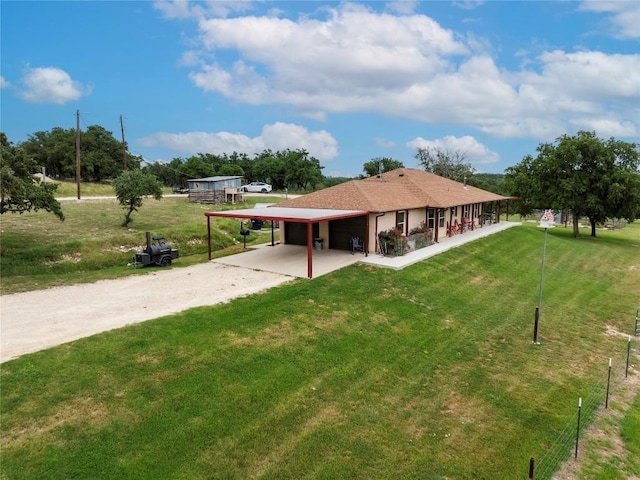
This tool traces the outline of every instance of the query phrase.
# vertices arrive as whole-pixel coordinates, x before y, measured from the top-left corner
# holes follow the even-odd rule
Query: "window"
[[[396,212],[396,226],[404,235],[405,231],[405,211],[400,211]]]
[[[479,214],[479,204],[473,204],[473,218],[478,218]]]
[[[427,221],[426,221],[428,228],[435,228],[435,218],[436,212],[434,208],[428,208],[427,211]]]
[[[440,228],[444,228],[445,226],[445,210],[443,209],[439,209],[439,226]]]
[[[456,205],[455,207],[450,207],[450,212],[453,218],[456,218],[458,213],[458,209]]]
[[[469,205],[464,205],[462,211],[462,217],[464,218],[468,218],[469,216]]]

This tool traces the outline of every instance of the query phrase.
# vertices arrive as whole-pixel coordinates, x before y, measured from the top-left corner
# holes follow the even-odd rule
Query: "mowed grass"
[[[357,265],[311,280],[302,280],[214,307],[205,307],[105,333],[16,359],[2,365],[2,471],[5,479],[78,478],[165,479],[506,479],[527,478],[529,457],[542,458],[575,413],[578,397],[586,397],[602,379],[611,356],[618,375],[626,353],[627,338],[606,333],[609,328],[630,334],[640,289],[640,224],[613,232],[598,232],[599,238],[571,238],[569,228],[549,230],[539,345],[531,344],[534,310],[538,297],[542,231],[526,224],[455,249],[400,271]],[[637,363],[637,343],[634,338],[632,362]],[[635,428],[631,417],[625,431]]]
[[[143,249],[146,241],[145,232],[150,231],[154,235],[163,235],[166,241],[179,250],[181,258],[173,262],[175,266],[184,266],[208,260],[206,211],[235,208],[250,208],[257,202],[265,201],[265,197],[248,197],[246,203],[218,205],[190,203],[186,196],[144,200],[142,207],[132,215],[133,220],[128,228],[123,228],[124,211],[115,199],[68,201],[62,203],[65,219],[61,221],[51,214],[43,211],[21,214],[4,214],[1,219],[0,266],[2,277],[0,292],[4,294],[129,275],[143,272],[128,266],[136,252]],[[242,248],[243,239],[240,233],[240,221],[231,219],[212,219],[212,246],[216,256],[237,252]],[[247,238],[248,244],[271,240],[265,229],[264,235],[254,231]],[[271,202],[282,200],[275,197],[268,197]]]

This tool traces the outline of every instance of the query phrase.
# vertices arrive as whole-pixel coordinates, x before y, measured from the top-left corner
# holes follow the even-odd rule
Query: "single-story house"
[[[242,201],[242,191],[241,187],[243,178],[242,176],[213,176],[204,178],[192,179],[187,180],[188,186],[189,201],[196,203],[222,203],[229,202],[234,203],[238,201]]]
[[[314,247],[352,251],[354,237],[361,240],[362,249],[365,254],[380,252],[379,233],[394,230],[407,237],[415,229],[428,230],[433,243],[443,236],[462,234],[468,229],[481,228],[487,222],[499,222],[501,202],[512,199],[417,169],[401,168],[372,177],[347,182],[264,208],[205,213],[210,231],[210,216],[220,216],[279,221],[281,244],[306,245],[308,250],[309,278],[311,275],[311,255]]]

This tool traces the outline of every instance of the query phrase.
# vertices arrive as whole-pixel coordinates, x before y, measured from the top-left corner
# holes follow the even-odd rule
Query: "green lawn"
[[[181,258],[175,261],[174,266],[185,266],[207,260],[207,233],[205,212],[218,209],[247,208],[264,201],[265,197],[247,197],[247,203],[218,205],[190,203],[186,196],[157,199],[146,199],[139,211],[133,214],[133,220],[127,229],[122,227],[124,212],[116,200],[100,200],[68,201],[61,203],[66,219],[61,221],[51,214],[43,211],[2,215],[2,227],[0,249],[0,266],[2,274],[1,293],[5,294],[42,288],[123,276],[141,272],[127,266],[136,252],[145,246],[145,231],[163,235],[166,241],[179,250]],[[230,219],[214,219],[212,223],[212,245],[216,256],[237,252],[242,248],[243,237],[239,234],[241,221]],[[269,241],[270,235],[253,232],[247,238],[248,244]],[[275,197],[268,197],[271,202],[282,200]]]
[[[607,328],[630,333],[640,290],[640,223],[621,230],[573,240],[567,228],[549,230],[539,345],[531,344],[534,310],[538,295],[542,231],[528,224],[460,247],[400,271],[357,265],[311,280],[304,279],[216,307],[204,307],[98,335],[7,362],[1,368],[2,479],[116,478],[121,479],[347,479],[514,479],[527,477],[529,457],[542,458],[574,414],[577,399],[593,391],[613,356],[618,375],[626,353],[627,337],[606,334]],[[634,432],[636,417],[630,417],[625,432]],[[637,364],[638,344],[634,338],[633,353]]]

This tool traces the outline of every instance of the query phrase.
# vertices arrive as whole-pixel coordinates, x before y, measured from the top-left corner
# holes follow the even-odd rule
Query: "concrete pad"
[[[484,226],[480,228],[450,237],[441,238],[439,242],[433,245],[410,252],[404,255],[395,257],[376,254],[370,254],[365,258],[361,258],[361,262],[368,264],[399,270],[413,264],[478,239],[500,232],[512,227],[523,225],[519,222],[501,222],[494,224]]]
[[[294,277],[308,278],[307,246],[276,244],[272,247],[270,243],[252,247],[241,253],[219,258],[211,261],[221,264],[249,268],[256,270],[277,273]],[[349,251],[325,249],[321,250],[312,249],[312,277],[314,278],[355,263],[363,259],[364,255],[360,253],[353,255]]]
[[[500,222],[450,237],[445,237],[438,243],[397,257],[385,256],[369,253],[368,257],[360,253],[352,254],[348,251],[327,249],[323,250],[312,250],[312,277],[316,277],[358,262],[400,270],[405,267],[464,244],[505,230],[522,224],[518,222]],[[272,247],[270,243],[249,248],[242,253],[212,260],[217,263],[288,275],[294,277],[307,278],[307,246],[277,244]]]

